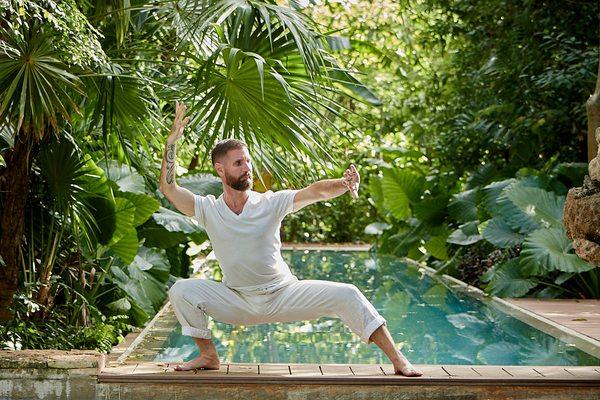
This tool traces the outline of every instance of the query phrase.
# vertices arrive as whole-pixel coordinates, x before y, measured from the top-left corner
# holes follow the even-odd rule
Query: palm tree
[[[79,148],[98,157],[128,162],[142,172],[151,186],[157,174],[150,162],[153,153],[162,151],[161,131],[174,99],[179,98],[189,103],[192,116],[189,144],[195,147],[195,159],[203,154],[201,165],[206,161],[206,153],[217,139],[234,136],[245,139],[254,152],[257,166],[280,178],[298,179],[300,173],[287,168],[289,158],[325,163],[333,160],[324,126],[334,126],[331,118],[340,117],[347,111],[339,99],[354,97],[362,100],[368,91],[338,65],[328,51],[326,39],[300,11],[279,5],[274,1],[219,0],[215,1],[190,0],[141,2],[99,0],[79,7],[74,1],[61,2],[56,10],[44,10],[42,5],[16,0],[0,18],[0,129],[10,129],[15,145],[4,151],[5,168],[0,170],[0,286],[0,322],[10,318],[8,310],[17,289],[25,207],[28,195],[31,166],[40,146],[52,135],[70,135]],[[19,18],[19,7],[25,10],[30,18]],[[366,101],[377,104],[371,93]],[[52,24],[44,12],[52,12]],[[77,34],[80,41],[70,40]]]

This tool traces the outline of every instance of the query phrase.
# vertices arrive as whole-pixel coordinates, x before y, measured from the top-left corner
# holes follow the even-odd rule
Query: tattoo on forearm
[[[176,153],[176,148],[175,144],[171,144],[167,146],[166,158],[167,168],[167,173],[166,180],[168,184],[173,184],[175,180],[175,175]]]

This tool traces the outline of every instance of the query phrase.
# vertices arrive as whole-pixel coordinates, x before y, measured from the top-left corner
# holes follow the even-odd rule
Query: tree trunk
[[[9,308],[12,304],[14,294],[18,288],[18,275],[21,262],[19,252],[24,231],[25,209],[29,186],[30,158],[33,143],[27,135],[17,135],[14,147],[6,152],[6,167],[0,180],[0,254],[5,265],[0,265],[0,323],[4,323],[12,317]]]
[[[600,127],[600,59],[599,61],[599,65],[596,85],[594,93],[589,97],[586,103],[586,107],[588,120],[587,131],[587,148],[588,162],[594,158],[598,152],[597,143],[595,139],[595,132],[598,127]]]

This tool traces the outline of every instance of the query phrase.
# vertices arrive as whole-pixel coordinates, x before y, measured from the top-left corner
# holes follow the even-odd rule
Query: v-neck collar
[[[232,215],[237,218],[241,217],[245,212],[249,206],[249,204],[253,198],[254,196],[254,191],[250,190],[248,192],[248,197],[243,207],[241,213],[237,214],[228,206],[224,199],[224,193],[221,194],[218,199],[221,201],[223,207]]]

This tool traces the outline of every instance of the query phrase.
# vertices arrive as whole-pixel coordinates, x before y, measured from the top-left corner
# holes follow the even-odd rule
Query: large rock
[[[588,167],[590,179],[597,181],[600,181],[600,127],[595,130],[595,138],[598,144],[598,153],[595,158],[591,160]]]
[[[593,190],[585,190],[585,188],[571,188],[568,193],[565,204],[563,219],[569,239],[573,240],[573,246],[577,254],[584,260],[595,266],[600,266],[600,192]]]

